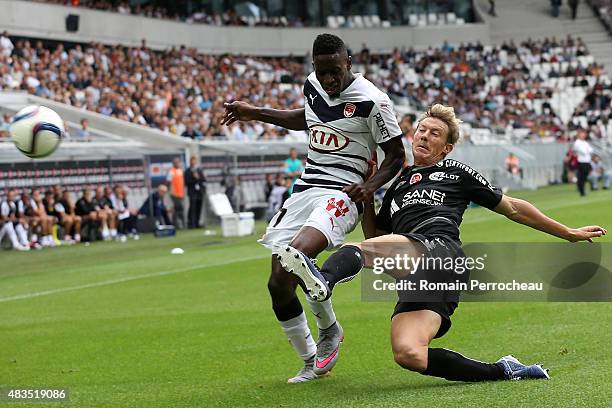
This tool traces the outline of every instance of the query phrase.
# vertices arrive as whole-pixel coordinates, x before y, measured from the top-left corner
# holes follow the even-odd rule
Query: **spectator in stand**
[[[288,190],[289,194],[291,194],[296,180],[299,178],[304,170],[303,162],[298,158],[298,153],[296,148],[291,148],[289,151],[289,158],[285,159],[284,170],[285,175],[292,179],[292,183]]]
[[[166,195],[168,191],[168,187],[164,184],[158,185],[157,191],[153,192],[147,200],[145,200],[138,213],[148,217],[151,216],[155,218],[157,223],[161,225],[173,225],[170,219],[169,210],[168,210],[164,201]]]
[[[115,207],[118,212],[118,222],[119,220],[118,229],[119,237],[122,242],[126,241],[128,236],[130,236],[135,240],[139,240],[139,238],[137,223],[137,211],[130,209],[127,199],[128,193],[126,188],[122,186],[116,186],[114,190],[114,199]]]
[[[202,135],[198,130],[194,129],[193,123],[190,121],[188,121],[185,129],[182,133],[181,136],[190,138],[193,140],[198,139],[198,140],[202,139]]]
[[[94,202],[98,210],[98,218],[102,225],[102,239],[106,241],[117,238],[117,212],[114,210],[112,201],[110,199],[106,194],[106,189],[102,186],[98,186],[96,189],[96,194],[94,198]]]
[[[410,165],[414,162],[412,155],[412,146],[414,135],[415,130],[414,125],[414,119],[415,119],[413,115],[404,115],[402,119],[399,124],[403,134],[402,142],[406,153],[406,159],[403,167],[406,167]]]
[[[82,128],[78,130],[76,140],[81,141],[91,141],[91,135],[89,129],[89,124],[87,119],[81,119],[80,123]]]
[[[40,234],[42,237],[39,243],[44,247],[55,247],[57,244],[53,237],[53,232],[54,218],[48,214],[45,209],[44,198],[39,189],[33,189],[31,194],[32,198],[32,206],[37,217],[40,221],[41,232]]]
[[[70,234],[74,224],[74,219],[71,215],[66,213],[65,207],[59,202],[55,198],[54,192],[50,190],[46,192],[43,201],[47,215],[54,217],[54,223],[62,227],[64,234],[63,241],[66,243],[74,243]],[[59,243],[59,238],[56,233],[54,239],[57,239],[56,243]]]
[[[62,196],[62,189],[60,184],[55,184],[54,186],[53,184],[51,191],[55,200],[56,204],[57,203],[61,200]]]
[[[570,7],[572,20],[575,20],[577,15],[577,11],[579,2],[579,0],[568,0],[568,3],[569,7]]]
[[[188,228],[200,228],[200,220],[202,212],[203,203],[206,193],[206,179],[196,156],[192,156],[190,159],[190,166],[185,172],[184,178],[187,189],[189,199],[188,222]]]
[[[559,16],[559,10],[562,3],[562,0],[551,0],[552,16],[556,18]]]
[[[598,155],[593,155],[591,165],[592,168],[589,177],[590,186],[592,191],[595,191],[599,189],[599,182],[601,181],[603,185],[603,190],[609,190],[612,180],[612,170],[608,169],[603,163]]]
[[[0,56],[9,57],[10,57],[13,51],[14,47],[13,43],[9,37],[7,31],[4,31],[0,37]]]
[[[7,112],[5,112],[0,120],[0,138],[7,138],[10,136],[9,132],[11,121],[11,115]]]
[[[64,121],[64,138],[67,140],[71,140],[72,136],[71,132],[70,131],[70,126],[67,121]]]
[[[82,226],[88,230],[87,239],[89,242],[97,239],[100,226],[102,219],[99,217],[104,214],[100,212],[98,207],[92,196],[92,191],[89,189],[84,189],[82,193],[82,197],[78,200],[75,206],[75,214],[81,217],[82,221]]]
[[[72,228],[70,229],[65,229],[65,232],[70,239],[70,234],[73,234],[74,241],[78,243],[81,241],[81,226],[82,220],[80,216],[76,214],[76,207],[74,202],[71,197],[70,192],[65,189],[61,191],[61,195],[58,203],[63,207],[64,211],[64,215],[71,224]]]
[[[36,210],[36,204],[28,192],[24,189],[21,194],[21,196],[18,204],[18,208],[27,222],[30,233],[30,248],[40,249],[42,247],[38,241],[38,231],[40,228],[40,219]]]
[[[292,178],[288,177],[283,174],[278,174],[276,178],[276,182],[270,192],[268,199],[268,207],[266,215],[266,220],[269,222],[273,216],[277,213],[282,206],[285,200],[284,196],[288,190],[287,183],[285,179],[292,180]],[[290,183],[289,187],[292,185]]]
[[[564,171],[565,175],[564,180],[569,183],[576,183],[576,174],[578,165],[577,157],[571,146],[566,153],[566,156],[564,160]]]
[[[489,7],[488,14],[492,16],[493,17],[497,17],[497,15],[495,9],[496,3],[495,5],[495,0],[489,0]]]
[[[584,187],[591,169],[591,158],[594,151],[587,140],[588,136],[587,131],[581,130],[578,134],[577,138],[573,145],[573,150],[576,154],[578,163],[577,174],[577,184],[580,195],[585,197],[586,193]]]
[[[177,229],[184,227],[184,204],[183,204],[185,196],[185,182],[184,173],[182,168],[180,159],[176,157],[173,161],[173,165],[167,175],[166,180],[170,190],[170,194],[173,206],[173,224]]]
[[[520,176],[521,180],[523,177],[523,170],[520,166],[520,162],[518,157],[512,153],[509,153],[505,160],[505,162],[506,170],[511,174]]]
[[[265,179],[264,192],[267,203],[268,201],[271,193],[276,184],[275,174],[271,173],[267,173],[269,174],[266,174]]]
[[[18,215],[18,210],[16,202],[16,190],[9,190],[6,198],[0,202],[0,242],[6,234],[11,242],[13,250],[14,249],[22,251],[26,251],[30,249],[26,232],[23,225],[20,221]]]

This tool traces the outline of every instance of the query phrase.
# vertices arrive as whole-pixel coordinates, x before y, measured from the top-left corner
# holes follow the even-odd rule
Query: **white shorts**
[[[290,243],[301,228],[307,226],[315,228],[326,236],[328,243],[327,250],[332,249],[341,245],[344,241],[345,235],[354,230],[359,221],[359,213],[356,205],[343,191],[314,187],[301,192],[292,194],[270,221],[265,233],[259,243],[276,253],[279,248]]]

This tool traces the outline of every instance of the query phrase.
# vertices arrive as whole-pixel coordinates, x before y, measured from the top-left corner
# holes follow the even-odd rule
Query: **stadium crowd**
[[[430,48],[423,52],[412,49],[402,50],[396,49],[391,57],[371,55],[366,46],[355,58],[355,62],[366,67],[366,76],[390,93],[406,100],[419,110],[435,102],[453,106],[463,120],[476,127],[506,129],[528,128],[533,138],[550,136],[565,141],[577,125],[575,117],[585,115],[584,107],[589,98],[575,111],[569,126],[564,123],[552,106],[552,101],[563,89],[562,84],[590,88],[589,97],[594,100],[600,98],[599,109],[590,112],[589,124],[600,127],[594,130],[596,136],[612,136],[610,124],[610,82],[602,66],[588,60],[589,53],[581,39],[569,37],[563,40],[547,39],[539,41],[530,40],[517,44],[511,42],[492,47],[477,43],[454,47],[445,44],[440,48]]]
[[[5,197],[0,200],[0,244],[5,236],[13,249],[25,251],[45,247],[53,247],[63,244],[74,244],[82,241],[107,240],[115,239],[125,242],[128,236],[139,240],[137,225],[137,210],[129,207],[127,199],[129,190],[123,186],[100,186],[84,189],[77,201],[71,192],[57,184],[51,189],[44,191],[38,188],[18,190],[9,188]]]
[[[61,44],[46,49],[41,41],[16,40],[14,44],[5,32],[0,38],[0,90],[23,90],[72,105],[193,139],[221,138],[240,141],[279,139],[288,134],[284,129],[257,123],[235,124],[228,128],[220,125],[224,101],[240,99],[275,108],[296,108],[304,105],[301,85],[310,69],[309,62],[290,58],[269,58],[234,55],[212,56],[182,47],[159,52],[151,50],[144,41],[140,47],[105,46],[97,42],[68,49]],[[532,138],[548,137],[567,141],[578,127],[591,126],[594,137],[611,136],[610,80],[601,66],[593,62],[584,43],[578,38],[503,43],[499,46],[485,46],[479,43],[435,48],[419,51],[412,49],[396,49],[391,55],[375,55],[365,47],[354,55],[355,68],[398,100],[418,110],[435,102],[454,106],[463,121],[473,126],[500,130],[526,128]],[[562,92],[569,86],[587,89],[587,96],[577,108],[567,124],[553,107],[553,101],[562,99]]]

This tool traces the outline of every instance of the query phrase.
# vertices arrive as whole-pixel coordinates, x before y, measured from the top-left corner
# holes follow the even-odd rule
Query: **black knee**
[[[290,301],[295,295],[295,291],[297,284],[294,277],[284,270],[280,264],[275,259],[272,266],[272,272],[268,281],[268,289],[274,305],[281,305]]]
[[[271,276],[268,281],[268,290],[273,299],[281,297],[285,297],[291,294],[291,291],[286,282],[282,279],[276,278],[278,277]]]

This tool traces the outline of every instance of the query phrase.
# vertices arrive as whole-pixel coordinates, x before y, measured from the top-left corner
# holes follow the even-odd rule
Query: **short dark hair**
[[[338,36],[331,34],[325,33],[317,36],[313,44],[313,51],[312,53],[313,57],[320,55],[328,55],[333,54],[340,53],[347,50],[345,43]]]

